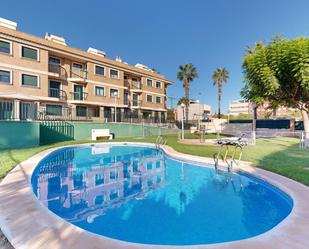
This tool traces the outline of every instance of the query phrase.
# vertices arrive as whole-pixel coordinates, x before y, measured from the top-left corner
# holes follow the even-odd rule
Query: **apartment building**
[[[92,48],[84,51],[68,46],[64,38],[47,33],[44,38],[38,37],[18,31],[16,23],[0,18],[0,119],[25,120],[87,120],[104,122],[117,121],[135,121],[164,122],[166,118],[166,87],[173,83],[160,74],[141,64],[133,66],[127,64],[118,57],[114,60],[107,58],[105,52]]]
[[[248,114],[252,113],[252,107],[251,103],[248,102],[244,100],[233,100],[229,105],[228,114],[234,116],[236,116],[240,114]]]
[[[288,108],[283,106],[280,106],[275,109],[271,109],[270,104],[268,101],[266,101],[258,105],[257,110],[257,115],[260,116],[264,116],[283,117],[287,117],[293,113],[297,112],[298,111],[292,108]],[[240,114],[252,114],[253,112],[253,104],[254,103],[243,100],[235,100],[230,103],[228,113],[232,116],[236,116]]]
[[[189,109],[189,113],[188,117],[189,121],[200,121],[204,119],[205,119],[206,116],[211,114],[211,106],[206,104],[201,103],[197,100],[190,100]],[[181,121],[183,117],[183,113],[184,111],[181,106],[178,105],[176,109],[176,117],[177,121]]]

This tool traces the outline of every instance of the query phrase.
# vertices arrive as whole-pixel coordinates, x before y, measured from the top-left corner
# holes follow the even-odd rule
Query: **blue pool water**
[[[170,245],[183,245],[206,244],[238,240],[258,235],[274,227],[290,213],[293,205],[292,201],[286,194],[266,183],[245,173],[230,173],[226,172],[216,173],[213,167],[204,167],[176,160],[153,148],[134,146],[113,146],[101,144],[102,145],[63,148],[53,152],[39,163],[32,176],[33,191],[41,202],[50,210],[67,221],[85,230],[112,238],[136,243]]]

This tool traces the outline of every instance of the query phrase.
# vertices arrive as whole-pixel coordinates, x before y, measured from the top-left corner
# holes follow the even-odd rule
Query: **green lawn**
[[[292,138],[283,138],[261,139],[263,138],[257,140],[257,145],[248,147],[245,150],[243,156],[243,160],[251,161],[257,166],[286,176],[309,186],[309,149],[299,149],[298,144],[298,139]],[[58,146],[89,142],[89,141],[71,141],[69,142],[59,143],[51,145],[24,149],[0,150],[0,179],[4,177],[15,165],[24,160],[39,152],[49,148]],[[212,157],[217,150],[217,146],[197,146],[181,144],[177,143],[177,136],[173,135],[168,135],[168,144],[176,150],[180,152],[199,156]],[[154,143],[157,137],[150,137],[143,139],[134,138],[122,139],[116,139],[115,141],[128,141],[150,142]]]

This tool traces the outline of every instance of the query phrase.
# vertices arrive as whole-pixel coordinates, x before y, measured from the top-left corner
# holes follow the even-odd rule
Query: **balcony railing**
[[[131,87],[131,89],[136,90],[142,90],[143,86],[142,88],[142,83],[140,82],[132,82]]]
[[[58,64],[49,63],[48,66],[48,71],[52,73],[59,74],[59,76],[64,77],[68,76],[66,75],[66,71],[65,68]]]
[[[71,77],[74,78],[79,78],[85,80],[88,78],[88,71],[86,70],[76,68],[72,68],[71,71]]]
[[[71,99],[74,100],[86,100],[88,95],[88,93],[86,92],[70,92],[71,96]]]
[[[140,107],[142,104],[142,100],[133,100],[132,103],[132,107]]]
[[[61,100],[66,100],[67,98],[66,92],[62,90],[55,88],[50,88],[49,91],[49,97],[55,98],[59,98]]]

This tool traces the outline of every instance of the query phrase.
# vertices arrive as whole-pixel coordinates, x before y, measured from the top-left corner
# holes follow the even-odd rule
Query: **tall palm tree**
[[[222,92],[223,82],[225,82],[226,83],[229,78],[229,73],[226,68],[222,67],[224,68],[217,68],[213,73],[212,77],[213,81],[213,85],[215,86],[216,84],[218,87],[218,117],[220,120],[221,116],[221,100]]]
[[[185,90],[185,97],[186,101],[184,101],[185,105],[186,105],[185,112],[186,122],[188,122],[189,111],[189,107],[190,89],[190,84],[194,79],[198,79],[199,78],[196,67],[191,63],[190,63],[183,66],[179,65],[179,71],[177,74],[177,78],[181,81],[183,82],[183,86]]]

